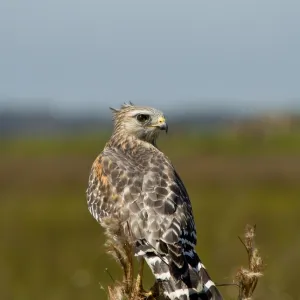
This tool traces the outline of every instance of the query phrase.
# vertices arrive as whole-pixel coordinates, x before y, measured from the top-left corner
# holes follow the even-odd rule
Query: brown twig
[[[246,225],[244,236],[244,241],[242,238],[238,237],[241,242],[244,246],[247,252],[248,258],[248,268],[241,267],[237,272],[235,278],[239,287],[239,293],[238,300],[242,300],[251,299],[258,282],[258,278],[263,275],[262,270],[263,272],[264,266],[263,261],[260,255],[258,250],[255,246],[255,237],[256,225],[252,226],[250,225]]]

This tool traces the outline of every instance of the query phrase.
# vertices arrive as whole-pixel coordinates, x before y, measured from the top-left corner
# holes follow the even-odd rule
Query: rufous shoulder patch
[[[96,160],[95,160],[93,164],[93,168],[95,175],[100,183],[105,186],[107,186],[108,182],[108,179],[106,175],[104,174],[103,169],[101,156],[102,155],[98,156]]]

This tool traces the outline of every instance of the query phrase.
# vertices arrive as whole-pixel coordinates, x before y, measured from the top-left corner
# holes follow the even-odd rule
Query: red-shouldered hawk
[[[157,148],[156,141],[161,129],[167,131],[168,127],[162,112],[154,108],[135,106],[131,104],[125,104],[118,110],[113,109],[115,125],[113,134],[102,152],[96,159],[92,167],[89,179],[87,194],[88,207],[91,213],[98,222],[107,228],[112,224],[119,223],[122,227],[122,234],[126,235],[134,244],[134,255],[145,259],[156,279],[161,284],[165,297],[171,299],[222,299],[221,295],[209,276],[195,251],[197,238],[195,224],[190,199],[182,181],[167,156]]]

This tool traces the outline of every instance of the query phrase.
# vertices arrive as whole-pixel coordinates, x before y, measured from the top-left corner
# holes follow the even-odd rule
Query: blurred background
[[[119,3],[96,1],[39,1],[35,0],[17,1],[2,0],[0,4],[0,269],[0,299],[36,299],[55,300],[106,299],[105,288],[111,282],[106,267],[115,279],[119,278],[119,266],[105,253],[103,231],[87,210],[85,194],[91,164],[110,136],[112,129],[111,115],[108,106],[117,107],[126,101],[155,107],[165,111],[169,125],[169,134],[160,138],[159,147],[170,157],[183,180],[191,197],[198,230],[198,252],[216,283],[232,283],[237,269],[247,265],[246,253],[238,239],[247,223],[257,224],[257,242],[266,265],[266,270],[258,285],[254,299],[299,299],[298,282],[300,259],[300,83],[300,4],[295,1],[228,1],[220,3],[207,2],[157,1],[145,2],[128,0]],[[237,299],[237,291],[235,287],[222,287],[225,299]],[[147,272],[145,285],[150,286],[154,280]]]

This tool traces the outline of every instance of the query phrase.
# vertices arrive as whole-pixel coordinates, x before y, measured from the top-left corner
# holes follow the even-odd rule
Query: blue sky
[[[125,101],[158,106],[162,108],[183,106],[193,103],[203,107],[215,107],[233,105],[240,109],[259,107],[283,107],[300,103],[300,2],[271,0],[231,1],[151,1],[51,0],[0,0],[0,104],[9,100],[17,105],[34,107],[43,103],[65,111],[93,111],[109,106],[116,106]]]

